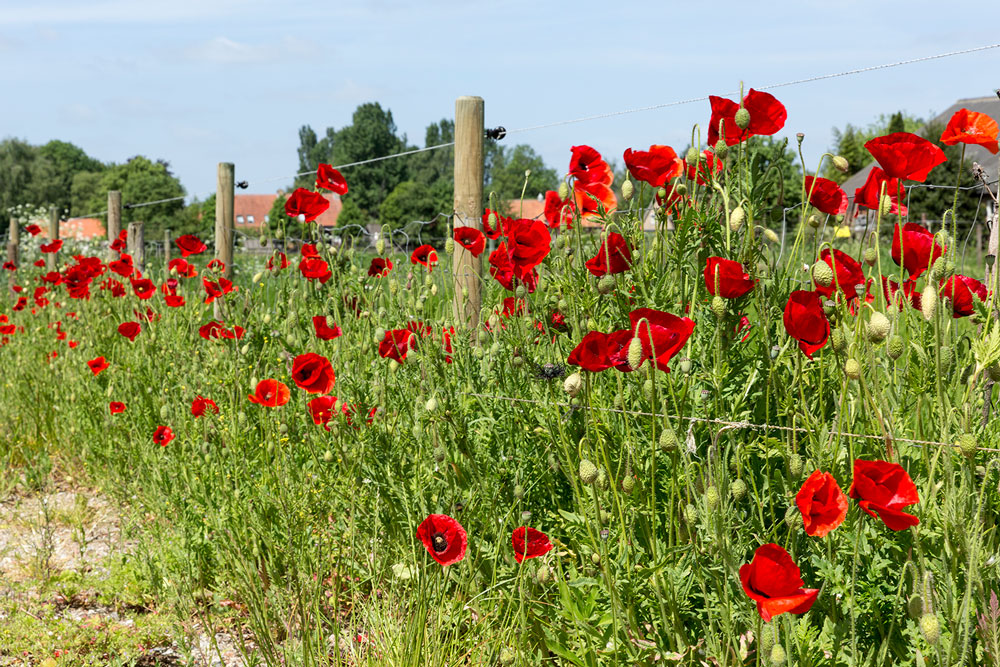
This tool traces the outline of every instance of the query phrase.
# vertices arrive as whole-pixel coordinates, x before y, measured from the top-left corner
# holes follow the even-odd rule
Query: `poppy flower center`
[[[432,544],[433,548],[436,553],[441,553],[447,550],[448,546],[448,541],[443,533],[438,532],[433,536],[432,540]]]

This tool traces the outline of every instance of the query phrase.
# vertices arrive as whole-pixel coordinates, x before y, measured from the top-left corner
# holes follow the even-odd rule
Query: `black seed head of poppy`
[[[448,549],[448,541],[444,534],[440,532],[433,534],[432,543],[433,548],[436,553],[442,553]]]

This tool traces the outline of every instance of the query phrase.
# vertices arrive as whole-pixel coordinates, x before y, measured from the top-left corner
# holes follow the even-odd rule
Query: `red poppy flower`
[[[305,189],[300,187],[295,190],[285,203],[285,211],[288,216],[295,217],[300,215],[304,216],[304,222],[312,222],[330,207],[330,201],[325,198],[322,194]]]
[[[473,227],[465,226],[455,228],[453,233],[454,241],[473,254],[473,257],[479,257],[485,249],[486,241],[484,234],[479,230]]]
[[[829,215],[839,215],[845,213],[848,206],[848,199],[846,194],[834,181],[821,177],[805,176],[805,188],[811,204],[818,210]]]
[[[739,572],[743,589],[750,598],[756,602],[758,613],[764,622],[769,622],[774,617],[787,612],[801,614],[806,612],[811,608],[818,596],[819,589],[804,589],[800,571],[786,551],[779,545],[771,543],[757,547],[751,563],[742,565]]]
[[[544,216],[549,227],[554,229],[564,225],[567,229],[571,229],[575,207],[572,196],[568,196],[565,200],[560,199],[558,192],[550,190],[545,193],[544,212]]]
[[[326,316],[319,315],[312,318],[316,337],[322,340],[332,340],[337,338],[342,335],[342,330],[338,325],[334,324],[332,328],[328,325]]]
[[[284,252],[277,251],[270,257],[268,259],[266,266],[267,270],[271,271],[278,270],[282,270],[290,266],[290,262]]]
[[[917,223],[907,222],[901,227],[896,223],[891,249],[891,255],[894,262],[898,265],[902,265],[909,273],[911,279],[918,277],[939,257],[948,249],[934,241],[934,234]]]
[[[8,261],[3,264],[3,268],[6,270],[11,271],[17,271],[17,266],[12,262]]]
[[[181,258],[175,258],[169,262],[168,267],[169,272],[183,278],[191,278],[196,277],[198,273],[194,265]]]
[[[127,321],[119,325],[117,329],[118,333],[133,342],[142,330],[140,323],[131,321]]]
[[[548,537],[542,532],[530,527],[523,526],[514,530],[512,534],[512,543],[515,553],[515,558],[519,564],[524,560],[539,557],[552,550],[553,546]]]
[[[718,296],[728,299],[740,298],[750,292],[757,283],[749,275],[741,263],[727,259],[713,256],[708,258],[703,274],[707,291],[713,296]],[[718,282],[718,289],[715,287]]]
[[[435,249],[427,243],[416,248],[412,253],[410,257],[412,264],[420,264],[432,270],[434,265],[438,263],[438,256]]]
[[[175,241],[175,245],[180,249],[183,258],[193,255],[197,255],[207,250],[207,245],[200,240],[197,236],[190,234],[179,236]]]
[[[810,536],[824,537],[841,524],[845,519],[848,508],[848,499],[831,474],[817,470],[805,481],[796,496],[796,504],[803,518],[805,532]]]
[[[903,294],[899,296],[899,284],[895,281],[882,276],[881,278],[883,291],[886,300],[888,304],[897,303],[900,311],[908,300],[912,307],[919,310],[922,302],[921,297],[921,293],[916,291],[916,281],[913,279],[905,280],[903,286]]]
[[[598,331],[589,331],[571,352],[567,359],[567,364],[579,367],[590,372],[601,372],[612,366],[608,353],[608,334]]]
[[[222,260],[217,258],[213,258],[207,265],[207,269],[217,271],[221,273],[225,271],[226,265]]]
[[[318,257],[304,257],[300,260],[299,267],[300,272],[305,279],[314,280],[319,280],[321,284],[325,284],[332,276],[332,271],[330,271],[328,263],[324,260]]]
[[[609,187],[613,181],[613,173],[610,167],[597,150],[589,146],[581,145],[571,147],[571,158],[568,172],[578,183],[585,184],[599,183]]]
[[[28,233],[33,236],[39,235],[42,231],[39,225],[35,224],[28,224],[25,229]]]
[[[167,306],[172,308],[183,307],[186,302],[184,297],[179,295],[170,294],[164,297],[164,301]]]
[[[712,149],[706,149],[701,152],[697,165],[688,163],[685,157],[684,161],[685,175],[688,180],[694,180],[698,185],[703,185],[712,180],[716,174],[721,173],[724,167],[723,161],[717,158]],[[657,202],[662,205],[664,204],[658,197]],[[679,194],[669,199],[673,201]]]
[[[160,425],[155,429],[153,436],[153,442],[164,447],[171,441],[174,439],[174,433],[169,427]]]
[[[518,219],[506,221],[504,228],[507,253],[516,275],[521,280],[543,261],[550,251],[551,247],[551,235],[545,223],[539,220]]]
[[[337,398],[333,396],[320,396],[310,400],[307,404],[307,408],[315,425],[322,425],[328,432],[330,429],[328,424],[334,415],[334,409],[337,402]],[[349,411],[346,404],[341,407],[342,414],[348,415]]]
[[[101,356],[87,362],[87,365],[95,376],[110,366],[105,358]]]
[[[482,219],[482,228],[485,236],[492,240],[497,240],[503,232],[504,226],[510,219],[502,215],[498,212],[485,209]],[[490,224],[490,218],[491,214],[495,220],[495,224]]]
[[[768,93],[757,91],[751,88],[743,100],[743,106],[750,114],[750,122],[746,129],[740,129],[735,120],[735,116],[740,107],[735,101],[715,96],[709,96],[712,113],[708,130],[708,144],[714,147],[720,138],[719,130],[721,121],[727,146],[732,146],[755,135],[773,135],[784,127],[788,115],[784,105]]]
[[[886,195],[890,197],[891,205],[889,213],[893,215],[907,215],[908,210],[906,206],[899,204],[900,199],[905,197],[905,191],[900,180],[896,178],[889,179],[883,170],[877,167],[872,167],[863,186],[855,190],[855,203],[859,206],[878,211],[881,196]]]
[[[115,260],[108,263],[108,268],[113,272],[123,277],[127,278],[131,276],[135,271],[132,257],[127,254],[121,254],[118,260]]]
[[[320,257],[316,245],[317,244],[303,243],[300,249],[300,253],[302,257],[307,257],[311,258],[316,257]]]
[[[995,155],[1000,149],[998,142],[998,123],[986,114],[962,108],[954,113],[939,140],[946,145],[953,145],[960,143],[971,145],[981,145]]]
[[[626,149],[623,156],[625,164],[632,176],[636,179],[657,188],[664,185],[668,180],[680,176],[684,169],[684,163],[670,146],[660,145],[651,145],[648,151],[634,151],[630,148]]]
[[[605,275],[622,273],[630,267],[632,262],[629,245],[622,235],[612,231],[606,237],[596,255],[585,263],[586,267],[591,274],[597,277],[601,277]]]
[[[328,164],[319,164],[317,172],[316,187],[327,190],[339,195],[345,195],[348,191],[348,184],[340,172]]]
[[[223,277],[219,277],[218,282],[208,280],[207,278],[203,277],[203,286],[207,295],[204,303],[208,304],[213,303],[216,299],[239,289],[232,282]]]
[[[63,245],[63,241],[61,239],[57,239],[47,244],[42,244],[40,247],[40,251],[43,253],[56,253],[61,249]]]
[[[407,329],[386,330],[385,335],[379,346],[379,355],[384,358],[389,358],[401,363],[404,361],[409,351],[416,347],[417,337],[413,332]]]
[[[134,292],[137,297],[143,300],[149,300],[155,293],[156,287],[152,281],[148,279],[143,278],[138,280],[130,279],[130,281]]]
[[[617,203],[616,196],[609,186],[599,182],[591,183],[574,182],[573,193],[576,209],[580,211],[581,218],[588,219],[600,216],[602,207],[605,213],[609,213],[616,209]]]
[[[372,259],[368,271],[368,276],[373,277],[385,277],[393,269],[393,263],[387,258],[379,258],[377,257]]]
[[[329,360],[324,356],[313,353],[299,355],[294,359],[292,367],[292,378],[296,385],[308,393],[327,394],[333,388],[335,381],[335,373]]]
[[[987,288],[982,282],[970,277],[956,274],[948,278],[940,289],[939,297],[949,299],[954,318],[966,317],[974,314],[974,297],[980,301],[985,302],[988,296]]]
[[[443,566],[451,565],[460,561],[464,558],[467,546],[467,536],[463,527],[454,519],[446,515],[436,514],[430,514],[418,527],[416,535],[423,543],[431,557]]]
[[[110,245],[111,250],[119,253],[125,250],[127,245],[127,230],[122,230],[119,235]]]
[[[629,316],[633,335],[640,338],[642,345],[642,360],[652,359],[660,371],[669,372],[668,364],[671,358],[684,347],[694,328],[696,322],[686,317],[680,317],[666,312],[648,308],[641,308],[632,311]]]
[[[202,417],[206,412],[206,410],[210,410],[216,414],[219,414],[219,409],[216,403],[212,400],[199,395],[192,401],[191,408],[191,415],[197,418]]]
[[[866,284],[861,264],[842,250],[825,248],[821,253],[820,260],[832,268],[836,279],[827,286],[816,285],[815,291],[825,297],[830,297],[836,292],[838,285],[848,302],[858,297],[857,286]]]
[[[538,284],[539,276],[536,270],[532,268],[528,273],[520,275],[516,273],[507,250],[507,242],[501,242],[488,258],[490,274],[508,291],[515,291],[515,280],[519,280],[530,293],[534,292]]]
[[[252,403],[267,407],[277,407],[285,405],[288,401],[290,396],[290,389],[283,383],[274,379],[266,379],[260,381],[256,386],[254,395],[248,395],[248,400]]]
[[[902,511],[902,509],[919,501],[917,489],[909,475],[900,465],[880,460],[872,461],[854,460],[854,479],[849,491],[849,496],[860,501],[859,506],[871,516],[881,518],[887,527],[896,532],[918,524],[919,518]]]
[[[126,406],[123,402],[113,401],[109,403],[109,411],[112,415],[116,414],[120,414],[126,410]]]
[[[908,132],[898,132],[872,139],[865,143],[865,147],[876,160],[888,177],[923,182],[933,168],[947,160],[943,151],[928,140]]]
[[[799,341],[799,348],[811,359],[813,354],[826,345],[830,332],[830,325],[822,306],[822,299],[817,292],[798,290],[791,293],[785,307],[783,320],[786,331],[789,335]]]

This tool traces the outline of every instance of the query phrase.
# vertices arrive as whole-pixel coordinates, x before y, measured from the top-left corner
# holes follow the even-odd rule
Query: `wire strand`
[[[939,59],[1000,48],[1000,43],[987,45],[888,63],[849,70],[762,86],[754,88],[758,90],[768,90],[875,71]],[[618,116],[623,115],[685,105],[708,100],[708,95],[671,102],[621,110],[513,129],[507,130],[508,134],[512,134]],[[737,95],[739,91],[732,91],[724,95]]]

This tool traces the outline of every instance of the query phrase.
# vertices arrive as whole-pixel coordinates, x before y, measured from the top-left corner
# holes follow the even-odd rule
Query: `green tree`
[[[100,191],[87,205],[94,210],[102,210],[106,204],[106,195],[100,194],[110,190],[122,191],[123,207],[122,217],[124,223],[140,220],[144,221],[147,238],[159,235],[166,229],[177,230],[185,222],[178,217],[184,208],[182,199],[139,208],[128,208],[128,204],[183,197],[185,192],[179,180],[171,173],[167,162],[160,160],[154,162],[141,155],[132,158],[125,163],[108,168],[101,176]],[[204,231],[214,224],[214,218],[211,223],[202,219],[198,226],[199,230]]]
[[[38,149],[27,142],[22,140],[10,138],[0,142],[0,210],[6,217],[6,212],[12,207],[22,204],[37,206],[47,206],[57,202],[50,200],[53,171],[50,163],[39,156]]]
[[[523,190],[525,198],[534,198],[558,187],[558,176],[555,170],[545,165],[544,161],[529,145],[519,144],[511,148],[501,147],[489,166],[489,170],[486,176],[486,194],[494,193],[501,201],[520,200]]]
[[[796,152],[788,144],[788,139],[778,139],[768,136],[752,137],[749,142],[754,160],[759,161],[761,172],[772,169],[765,180],[756,185],[763,188],[764,195],[764,209],[760,214],[763,220],[770,226],[780,225],[784,209],[800,202],[803,179],[803,171]],[[777,182],[780,174],[781,187],[772,185]]]
[[[58,140],[52,140],[38,148],[38,158],[49,163],[51,170],[50,181],[45,184],[46,198],[59,207],[61,211],[70,215],[76,215],[88,213],[81,208],[82,204],[96,194],[96,189],[88,194],[84,192],[85,188],[97,188],[100,181],[92,177],[76,180],[77,175],[84,174],[100,175],[106,169],[106,165],[91,157],[81,148],[71,143]]]

